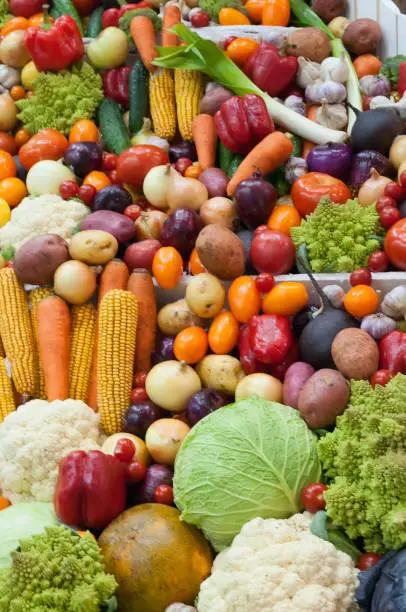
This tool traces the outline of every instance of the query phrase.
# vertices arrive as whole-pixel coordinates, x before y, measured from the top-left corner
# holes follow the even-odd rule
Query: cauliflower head
[[[220,553],[215,559],[211,576],[202,583],[198,601],[198,612],[239,612],[243,610],[254,610],[258,612],[312,612],[319,610],[326,612],[347,612],[359,610],[355,602],[355,591],[358,585],[358,572],[349,556],[335,548],[332,544],[313,535],[309,530],[311,514],[295,514],[290,519],[266,519],[256,518],[246,523],[229,548]]]
[[[57,479],[59,461],[73,450],[83,450],[100,449],[104,437],[99,427],[100,417],[82,401],[69,399],[64,401],[58,400],[49,403],[43,400],[33,400],[22,405],[14,412],[8,415],[0,425],[0,487],[4,496],[13,503],[32,501],[52,502]]]
[[[43,234],[51,233],[56,234],[65,239],[70,239],[77,225],[90,211],[84,204],[76,200],[64,200],[57,195],[47,194],[34,198],[27,197],[12,211],[10,221],[0,228],[0,250],[12,246],[16,250],[31,238]]]

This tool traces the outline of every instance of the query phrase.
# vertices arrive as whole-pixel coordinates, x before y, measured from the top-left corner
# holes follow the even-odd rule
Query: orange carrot
[[[227,195],[233,196],[237,185],[242,181],[248,178],[259,169],[265,175],[274,170],[286,162],[292,154],[293,150],[293,145],[291,140],[281,132],[277,131],[266,136],[258,145],[257,144],[243,160],[235,173],[229,182],[227,188]]]
[[[306,160],[308,155],[312,149],[316,146],[316,144],[310,141],[305,140],[303,144],[302,153],[302,157]],[[308,106],[307,111],[307,115],[306,113],[307,118],[314,122],[318,122],[316,120],[316,114],[318,110],[320,107],[316,105],[312,105],[314,106]]]
[[[36,312],[37,320],[39,356],[43,367],[47,400],[51,402],[57,399],[62,400],[69,399],[69,361],[70,339],[70,313],[66,302],[58,296],[49,296],[38,303]]]
[[[365,76],[376,75],[378,74],[382,66],[382,63],[379,58],[371,54],[364,54],[359,56],[354,60],[353,64],[359,80],[360,79]]]
[[[162,30],[162,46],[164,47],[177,46],[179,42],[178,36],[174,33],[170,31],[171,28],[181,22],[181,13],[179,7],[175,5],[167,5],[164,10]]]
[[[193,138],[196,148],[199,165],[202,170],[215,166],[217,138],[217,134],[213,117],[207,114],[199,114],[193,119],[192,128],[192,132]]]
[[[152,73],[156,68],[151,64],[153,60],[159,56],[155,48],[155,32],[153,23],[148,17],[142,16],[137,16],[132,19],[130,27],[131,35],[143,62],[146,68]]]
[[[151,367],[151,354],[154,349],[156,332],[157,312],[155,292],[151,274],[147,270],[141,269],[136,269],[131,273],[127,286],[127,290],[134,294],[137,299],[139,308],[137,328],[136,345],[134,372],[138,372],[149,371]]]

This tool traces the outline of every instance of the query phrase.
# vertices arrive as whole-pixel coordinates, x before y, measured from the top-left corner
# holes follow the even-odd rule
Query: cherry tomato
[[[199,165],[191,164],[193,165],[187,167],[184,173],[184,176],[188,178],[198,178],[202,172],[202,170]]]
[[[399,209],[395,207],[391,206],[384,206],[379,213],[379,217],[381,225],[386,229],[390,228],[392,226],[396,223],[401,219],[401,215]]]
[[[385,206],[396,207],[397,203],[395,199],[387,195],[384,195],[380,197],[376,203],[376,207],[378,214]]]
[[[231,43],[235,40],[237,39],[237,37],[232,35],[229,35],[225,40],[223,44],[223,49],[226,50]]]
[[[406,270],[406,218],[404,218],[395,223],[388,231],[385,239],[384,248],[386,254],[389,258],[390,262],[397,268],[401,270]]]
[[[371,273],[368,269],[364,268],[359,268],[353,272],[350,276],[350,283],[352,287],[359,285],[371,285],[372,281],[372,277]]]
[[[237,38],[229,44],[226,50],[226,55],[238,66],[243,69],[253,54],[259,46],[259,42],[256,41],[250,38],[240,37],[242,38]]]
[[[313,514],[321,510],[325,510],[326,503],[324,499],[324,492],[328,489],[325,485],[321,483],[313,483],[304,488],[301,495],[301,504],[305,511],[313,513]]]
[[[131,461],[126,467],[126,478],[129,482],[134,483],[138,483],[145,479],[147,469],[145,465],[138,461]]]
[[[266,293],[270,291],[273,287],[275,283],[275,279],[273,275],[267,273],[263,273],[256,277],[255,282],[257,288],[260,293]]]
[[[208,337],[210,349],[216,354],[228,354],[233,350],[237,343],[239,335],[239,324],[235,316],[230,311],[224,311],[215,316],[208,332]]]
[[[67,181],[62,182],[59,188],[59,191],[62,198],[66,200],[76,197],[77,197],[79,191],[79,187],[76,182],[71,180],[67,180]]]
[[[17,168],[16,163],[11,154],[4,150],[0,150],[0,180],[8,178],[15,177],[17,172]]]
[[[174,499],[173,492],[173,488],[168,485],[163,484],[157,486],[154,493],[154,498],[156,503],[167,505],[171,505]]]
[[[392,198],[397,202],[401,201],[404,197],[405,196],[405,192],[402,186],[395,182],[392,182],[387,184],[384,191],[384,195]]]
[[[16,101],[24,99],[26,95],[26,91],[22,86],[16,85],[18,86],[13,86],[10,90],[10,95],[14,101]]]
[[[83,182],[83,185],[90,185],[94,187],[97,192],[111,185],[111,181],[108,175],[102,171],[94,170],[87,174]]]
[[[109,177],[112,184],[117,185],[122,185],[122,181],[118,178],[118,174],[116,169],[112,169],[108,174]]]
[[[178,285],[183,273],[183,262],[180,253],[173,247],[161,247],[154,256],[152,267],[153,274],[159,286],[167,290],[175,288]]]
[[[375,389],[375,385],[386,386],[390,380],[394,377],[394,375],[391,371],[387,370],[379,370],[374,373],[374,374],[371,379],[371,384]]]
[[[89,142],[87,141],[98,142],[99,140],[99,133],[97,125],[93,121],[89,120],[78,120],[73,126],[69,134],[69,143],[71,144],[77,142]]]
[[[188,327],[178,333],[174,341],[173,350],[175,356],[178,361],[184,361],[189,364],[194,364],[200,361],[206,355],[208,347],[208,340],[207,333],[201,327]]]
[[[108,172],[114,170],[116,167],[117,160],[118,156],[116,154],[107,152],[103,152],[102,157],[102,170]]]
[[[134,456],[136,450],[133,441],[127,438],[120,438],[117,442],[114,449],[114,456],[122,462],[129,464],[132,460]]]
[[[281,232],[290,236],[290,228],[299,226],[301,222],[301,218],[299,213],[293,206],[285,205],[275,207],[268,221],[267,226],[269,229]]]
[[[0,132],[0,150],[8,152],[11,156],[15,155],[18,146],[15,140],[12,135],[6,132]]]
[[[253,238],[250,249],[250,257],[252,264],[257,271],[261,273],[280,274],[286,274],[291,270],[295,262],[296,256],[296,249],[290,237],[280,232],[267,229]]]
[[[189,261],[189,268],[190,272],[192,275],[196,275],[207,271],[206,269],[201,262],[196,248],[194,248],[190,256]]]
[[[183,176],[187,168],[193,165],[193,163],[190,159],[186,158],[179,158],[176,162],[174,166],[177,172],[181,173]]]
[[[27,143],[31,137],[31,133],[27,130],[25,129],[21,129],[16,132],[15,137],[15,143],[18,149],[20,149],[23,145]]]
[[[144,371],[140,371],[135,374],[134,381],[136,387],[139,388],[145,388],[145,384],[148,373],[149,372]]]
[[[91,207],[92,205],[97,192],[96,193],[96,188],[92,185],[82,185],[79,189],[77,196],[78,198],[84,202],[87,206]]]
[[[406,171],[405,171],[403,172],[402,172],[399,178],[399,181],[402,187],[406,188]]]
[[[111,8],[104,11],[102,15],[102,28],[105,29],[109,27],[119,27],[120,12],[118,8]]]
[[[371,287],[367,285],[357,285],[348,291],[344,299],[344,308],[353,316],[360,319],[371,314],[373,314],[377,311],[379,304],[379,297],[376,291]]]
[[[22,165],[25,170],[29,170],[36,162],[43,160],[52,160],[56,161],[62,158],[69,144],[67,139],[61,133],[54,129],[50,128],[41,130],[29,139],[19,150],[18,156]]]
[[[197,28],[204,27],[208,26],[210,22],[210,18],[207,12],[200,10],[192,14],[190,18],[190,24],[191,22],[192,27]]]
[[[358,565],[357,566],[359,570],[363,571],[367,570],[377,564],[380,560],[382,558],[381,555],[373,553],[367,553],[369,552],[362,554],[358,561]]]
[[[169,158],[167,153],[162,149],[154,145],[149,145],[138,145],[131,147],[125,151],[118,157],[116,166],[118,179],[122,182],[130,185],[136,189],[141,190],[144,179],[151,168],[169,163]]]
[[[389,264],[389,259],[385,252],[381,251],[375,251],[368,257],[368,269],[372,272],[384,272],[388,270]]]
[[[127,206],[124,210],[123,214],[131,219],[131,220],[136,221],[140,215],[143,209],[137,204],[134,204]]]
[[[267,226],[268,225],[259,225],[254,231],[254,236],[260,235],[261,234],[265,232],[269,229]]]
[[[147,401],[149,398],[145,388],[141,387],[136,387],[138,388],[133,388],[131,392],[131,403],[134,404],[141,402]]]
[[[308,304],[309,298],[305,285],[299,282],[281,282],[274,286],[264,298],[262,302],[262,309],[265,314],[271,314],[289,316],[294,316]]]
[[[261,296],[256,284],[255,280],[248,276],[241,276],[233,281],[228,291],[228,300],[231,312],[237,321],[241,323],[247,323],[251,317],[258,314],[261,306]]]
[[[329,196],[332,202],[339,203],[346,203],[351,197],[350,189],[346,186],[344,182],[327,174],[316,172],[312,172],[299,177],[292,186],[291,195],[295,207],[303,217],[312,213],[315,209],[323,196]]]

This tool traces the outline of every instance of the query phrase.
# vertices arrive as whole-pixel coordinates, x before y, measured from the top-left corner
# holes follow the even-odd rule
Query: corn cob
[[[7,370],[4,359],[0,359],[0,423],[2,423],[5,417],[16,409],[14,397],[11,380],[8,375]]]
[[[0,336],[0,359],[5,357],[5,353],[3,344]]]
[[[0,332],[6,355],[11,365],[13,382],[18,393],[34,396],[37,388],[37,367],[38,361],[35,349],[34,339],[26,295],[23,287],[12,268],[5,268],[0,271]]]
[[[157,136],[164,139],[172,140],[176,133],[176,120],[175,89],[173,77],[171,70],[158,68],[150,77],[149,86],[149,92],[150,112],[153,124],[154,131]]]
[[[200,102],[204,94],[203,79],[200,71],[192,70],[175,69],[174,73],[175,91],[177,118],[179,130],[181,135],[184,140],[193,140],[192,133],[192,123],[195,116],[199,114]]]
[[[96,311],[92,303],[79,306],[74,306],[71,313],[72,319],[71,330],[69,371],[70,375],[69,388],[69,396],[71,399],[80,400],[86,403],[88,402],[89,389],[95,336],[96,322]]]
[[[33,290],[30,294],[30,300],[31,306],[30,313],[35,345],[36,351],[38,355],[38,387],[36,393],[36,397],[39,399],[47,399],[44,374],[42,364],[39,358],[38,341],[38,333],[36,315],[37,304],[43,299],[53,294],[53,291],[49,288],[41,287]]]
[[[108,435],[122,431],[122,416],[129,406],[132,384],[138,314],[138,303],[134,295],[127,291],[118,289],[107,292],[100,305],[98,320],[98,385],[97,392],[98,404],[102,427]]]

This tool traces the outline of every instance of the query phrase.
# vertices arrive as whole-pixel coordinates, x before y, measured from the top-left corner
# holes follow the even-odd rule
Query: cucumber
[[[113,100],[109,98],[104,98],[99,107],[98,112],[98,121],[101,134],[107,149],[112,152],[118,155],[131,146],[128,132],[123,120],[121,107]]]
[[[291,186],[286,182],[284,174],[284,168],[282,165],[273,172],[265,177],[265,180],[269,181],[275,188],[277,192],[278,197],[284,196],[290,193]]]
[[[91,13],[87,27],[86,36],[89,38],[96,38],[102,30],[102,17],[104,10],[103,6],[99,6]]]
[[[238,168],[244,158],[244,156],[239,154],[233,154],[233,157],[229,166],[229,178],[230,178],[234,175]]]
[[[49,15],[55,20],[61,16],[61,13],[53,6],[50,10]]]
[[[129,127],[131,134],[137,133],[142,127],[144,118],[148,116],[148,72],[141,60],[137,60],[131,70],[129,77]]]
[[[84,31],[83,24],[80,17],[78,12],[72,1],[73,0],[54,0],[54,8],[62,15],[66,14],[73,18],[78,27],[83,37],[84,35]]]
[[[219,140],[219,165],[222,170],[227,174],[228,178],[232,178],[229,172],[231,163],[233,159],[234,155],[231,151],[227,149],[223,143]]]

